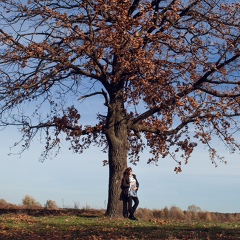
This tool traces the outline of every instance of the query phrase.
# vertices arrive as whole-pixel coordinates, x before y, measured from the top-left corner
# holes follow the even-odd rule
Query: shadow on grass
[[[53,228],[47,230],[31,231],[27,232],[23,231],[21,232],[17,230],[12,232],[9,236],[0,234],[0,239],[37,239],[49,239],[47,240],[55,239],[53,240],[62,239],[83,239],[81,240],[90,239],[110,239],[114,240],[127,239],[144,239],[148,240],[161,239],[183,239],[187,240],[194,239],[194,240],[201,239],[213,239],[220,240],[224,239],[235,240],[240,239],[240,235],[239,230],[228,230],[221,228],[217,227],[209,228],[200,228],[196,229],[188,228],[179,228],[177,229],[173,227],[170,228],[166,226],[164,227],[149,226],[135,227],[137,226],[121,227],[116,228],[114,227],[101,227],[92,225],[91,227],[84,227],[78,228],[77,226],[68,228],[64,230]]]

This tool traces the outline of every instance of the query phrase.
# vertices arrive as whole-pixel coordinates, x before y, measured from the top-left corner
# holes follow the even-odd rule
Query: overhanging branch
[[[90,97],[97,95],[99,95],[99,94],[104,96],[105,100],[105,101],[104,105],[107,106],[108,106],[109,100],[106,92],[102,89],[102,91],[100,92],[96,92],[82,96],[83,97],[78,98],[78,100],[80,100]]]
[[[137,133],[142,132],[146,132],[153,133],[164,136],[168,136],[173,135],[177,133],[186,126],[190,123],[203,119],[207,119],[212,118],[212,119],[217,118],[219,118],[219,113],[214,114],[208,113],[199,117],[198,114],[194,114],[194,115],[185,119],[178,126],[173,129],[166,131],[162,131],[160,130],[156,127],[147,126],[142,124],[133,124],[130,129]],[[240,116],[240,112],[239,114],[222,114],[221,116],[229,118],[234,117],[236,117]]]

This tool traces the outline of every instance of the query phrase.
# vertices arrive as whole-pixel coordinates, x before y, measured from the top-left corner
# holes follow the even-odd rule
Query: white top
[[[129,196],[136,197],[137,197],[137,191],[133,189],[137,187],[136,184],[136,180],[133,176],[129,176],[130,185],[132,183],[133,183],[129,189]]]

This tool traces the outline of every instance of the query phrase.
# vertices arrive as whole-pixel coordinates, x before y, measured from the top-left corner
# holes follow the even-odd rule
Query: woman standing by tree
[[[132,173],[132,169],[133,168],[129,167],[124,171],[122,180],[121,185],[122,191],[120,200],[121,199],[123,202],[123,214],[124,218],[130,217],[128,218],[132,220],[137,220],[137,219],[134,215],[135,212],[139,204],[139,200],[137,196],[137,192],[139,187],[139,183],[137,180],[136,175]],[[132,207],[132,203],[134,202],[134,204]],[[130,214],[129,216],[127,215]]]

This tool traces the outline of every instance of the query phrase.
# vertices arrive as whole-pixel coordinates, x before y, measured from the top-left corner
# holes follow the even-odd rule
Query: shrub
[[[171,219],[179,220],[183,220],[185,217],[184,213],[183,212],[179,207],[173,206],[172,206],[169,211],[170,213]]]
[[[194,212],[201,212],[201,208],[193,204],[189,206],[188,207],[187,211]]]
[[[58,210],[59,208],[55,201],[51,200],[47,200],[45,206],[46,209],[49,209]]]
[[[187,213],[187,217],[192,220],[196,220],[199,219],[199,215],[198,213],[202,211],[201,208],[193,204],[193,205],[188,206]]]
[[[215,214],[213,213],[211,213],[206,211],[204,212],[200,212],[199,214],[199,218],[204,221],[209,222],[213,221],[212,220],[212,216]]]
[[[1,199],[0,200],[0,208],[4,208],[2,209],[7,208],[8,208],[8,204],[9,205],[6,201],[7,200]]]
[[[164,219],[164,214],[163,210],[155,209],[152,210],[153,216],[155,218]]]
[[[25,207],[32,208],[41,207],[43,206],[32,197],[28,195],[27,195],[23,198],[22,202]]]
[[[139,208],[138,210],[137,208],[136,216],[139,218],[143,219],[148,220],[153,218],[153,213],[150,209],[144,208]]]
[[[167,206],[163,208],[165,209],[162,210],[163,213],[163,217],[165,220],[169,219],[169,215],[170,215],[168,207]]]

